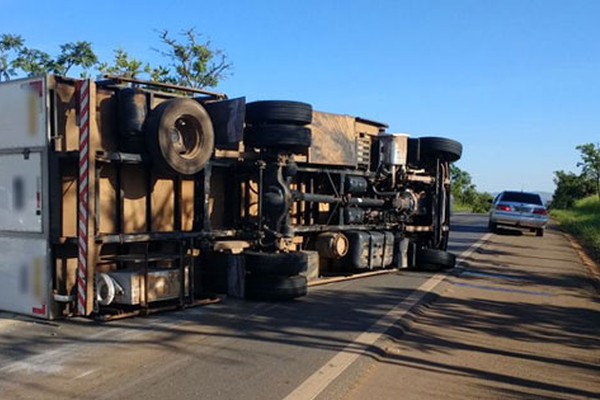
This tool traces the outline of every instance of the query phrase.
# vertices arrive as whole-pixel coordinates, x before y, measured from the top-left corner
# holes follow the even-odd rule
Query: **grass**
[[[460,212],[472,213],[485,214],[489,212],[489,204],[485,203],[472,204],[460,202],[455,200],[451,204],[453,213]]]
[[[452,204],[452,212],[471,212],[472,208],[473,207],[467,204],[461,203],[457,201],[454,201],[450,204]]]
[[[591,196],[577,201],[572,208],[565,210],[552,210],[550,214],[563,228],[574,236],[578,241],[590,254],[596,261],[600,261],[600,202],[597,196]]]

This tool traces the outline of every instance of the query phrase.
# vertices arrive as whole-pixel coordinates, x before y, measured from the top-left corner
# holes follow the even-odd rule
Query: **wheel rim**
[[[189,115],[183,115],[176,119],[171,136],[171,140],[174,148],[180,157],[187,159],[193,159],[198,156],[202,147],[204,134],[203,130],[199,122],[193,117]]]

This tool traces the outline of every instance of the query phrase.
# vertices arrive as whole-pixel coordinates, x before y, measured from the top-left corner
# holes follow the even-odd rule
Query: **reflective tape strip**
[[[89,210],[88,203],[89,149],[89,81],[85,80],[78,83],[79,94],[80,128],[79,155],[79,180],[78,199],[79,203],[78,208],[79,212],[78,219],[78,263],[77,286],[77,315],[86,315],[87,289],[88,253],[88,230]]]

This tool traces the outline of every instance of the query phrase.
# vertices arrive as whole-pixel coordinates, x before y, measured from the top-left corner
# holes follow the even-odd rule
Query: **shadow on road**
[[[7,361],[0,368],[0,381],[10,382],[10,376],[3,370],[9,364],[22,360],[44,361],[41,351],[49,347],[59,349],[55,357],[64,357],[83,348],[123,352],[118,356],[125,357],[140,348],[154,349],[158,357],[166,352],[193,358],[198,365],[213,365],[252,366],[255,359],[264,357],[270,344],[285,345],[289,352],[271,361],[283,367],[294,358],[294,351],[321,350],[333,354],[342,351],[365,354],[379,361],[413,369],[442,371],[449,375],[471,376],[487,382],[509,383],[521,389],[512,391],[491,387],[499,397],[510,396],[517,397],[530,395],[527,389],[536,388],[566,395],[593,397],[599,395],[569,386],[500,374],[453,364],[385,352],[375,346],[365,346],[354,342],[355,337],[367,329],[414,291],[410,287],[402,288],[400,282],[417,273],[407,272],[384,277],[371,278],[373,283],[368,289],[353,290],[349,287],[331,286],[312,290],[309,297],[286,303],[255,303],[230,299],[223,304],[157,316],[101,324],[71,321],[61,322],[45,336],[8,331],[0,336],[0,352]],[[437,327],[453,327],[466,333],[477,333],[492,338],[508,338],[524,343],[553,343],[575,349],[600,350],[598,331],[600,324],[600,313],[591,309],[553,304],[536,304],[493,300],[488,298],[466,299],[452,298],[436,304],[436,313],[420,312],[417,316],[420,326],[408,330],[406,325],[398,324],[387,331],[386,335],[391,340],[424,353],[441,353],[458,350],[466,350],[496,355],[515,360],[526,360],[572,368],[590,375],[600,376],[600,365],[575,360],[531,354],[525,347],[509,351],[496,348],[492,341],[487,345],[445,340],[431,333]],[[488,247],[481,249],[484,260],[467,260],[467,272],[477,267],[480,276],[464,274],[459,278],[465,282],[486,279],[490,282],[501,280],[516,288],[536,288],[543,291],[545,287],[575,289],[587,284],[586,278],[573,272],[572,266],[562,271],[549,267],[544,270],[545,261],[563,253],[564,249],[550,248],[540,256],[537,252],[524,259],[515,252],[519,247],[503,246],[501,240],[492,238],[493,250]],[[32,383],[31,389],[48,394],[48,387]],[[67,397],[67,392],[56,391],[55,397]],[[218,346],[211,345],[211,339],[218,339]],[[573,262],[565,257],[564,263]]]

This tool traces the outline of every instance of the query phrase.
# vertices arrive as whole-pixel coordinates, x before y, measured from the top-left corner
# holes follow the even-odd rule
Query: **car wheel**
[[[306,103],[290,101],[257,101],[246,104],[246,123],[251,125],[268,124],[283,124],[298,125],[303,126],[312,123],[312,106]]]
[[[248,274],[246,277],[246,298],[257,300],[270,300],[274,301],[281,300],[289,300],[307,295],[307,278],[299,275],[288,277],[254,274]]]
[[[308,262],[307,254],[303,252],[279,253],[269,253],[251,252],[249,251],[244,253],[246,270],[251,273],[258,274],[280,276],[288,276],[297,275],[307,270]]]
[[[536,236],[538,237],[542,237],[544,234],[544,229],[542,228],[540,228],[536,230]]]
[[[214,147],[214,134],[213,127],[210,117],[202,105],[191,99],[172,99],[162,103],[151,112],[147,121],[145,131],[147,135],[147,147],[153,163],[159,167],[161,171],[185,175],[193,175],[201,171],[211,157]]]
[[[435,270],[444,269],[449,269],[454,268],[456,261],[456,256],[450,252],[434,249],[418,249],[416,255],[416,265],[418,269],[431,269]]]
[[[490,221],[488,224],[488,228],[489,232],[495,233],[497,230],[497,224]]]

